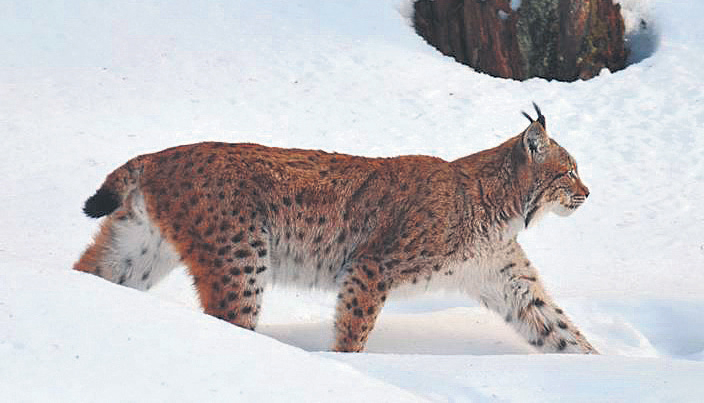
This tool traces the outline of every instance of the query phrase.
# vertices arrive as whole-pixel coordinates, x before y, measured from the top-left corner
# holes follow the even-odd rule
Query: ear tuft
[[[537,122],[541,124],[544,129],[546,129],[546,121],[545,117],[538,106],[534,101],[533,104],[534,108],[536,111],[538,116],[537,118]],[[524,111],[521,112],[532,124],[535,120],[529,114]]]
[[[545,117],[538,106],[534,101],[533,103],[532,103],[538,115],[537,121],[542,125],[545,130],[546,128],[546,121]]]

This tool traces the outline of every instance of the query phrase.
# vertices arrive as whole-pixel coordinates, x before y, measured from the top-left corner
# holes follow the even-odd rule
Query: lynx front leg
[[[373,328],[377,317],[385,302],[390,284],[382,278],[379,268],[379,264],[369,259],[361,259],[349,265],[351,270],[344,281],[338,297],[335,326],[336,336],[334,351],[345,352],[358,352],[363,350],[369,334]]]
[[[538,276],[537,271],[526,258],[519,245],[515,243],[509,249],[508,258],[505,263],[496,269],[494,283],[489,282],[480,295],[480,299],[486,306],[502,315],[506,321],[532,345],[542,352],[549,353],[575,353],[598,354],[597,352],[564,313],[562,309],[557,306],[548,295]]]

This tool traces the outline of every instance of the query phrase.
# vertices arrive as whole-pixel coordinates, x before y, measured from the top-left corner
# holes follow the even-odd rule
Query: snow
[[[103,286],[102,281],[73,273],[37,270],[17,274],[14,283],[4,282],[0,285],[4,302],[3,316],[10,326],[3,326],[2,345],[3,364],[0,391],[4,401],[250,401],[288,400],[301,401],[313,396],[325,401],[354,401],[360,384],[372,394],[392,394],[401,401],[413,401],[413,394],[377,380],[351,368],[320,356],[310,354],[186,308],[137,291]],[[311,377],[321,373],[322,382],[310,382]],[[32,286],[31,292],[16,289],[26,285]],[[265,385],[276,378],[275,388]]]
[[[363,399],[370,401],[698,401],[704,390],[704,209],[704,139],[698,132],[704,124],[704,82],[697,68],[703,64],[704,6],[696,1],[621,0],[630,42],[638,48],[628,69],[572,84],[535,79],[522,82],[495,78],[475,72],[430,48],[409,26],[410,2],[397,0],[228,2],[224,1],[52,2],[6,0],[0,4],[0,126],[4,155],[0,162],[0,221],[0,395],[6,401],[349,401]],[[97,228],[97,222],[83,217],[80,208],[109,172],[132,156],[180,144],[210,140],[320,149],[370,156],[428,154],[450,160],[494,145],[522,130],[532,100],[546,113],[548,132],[577,159],[581,176],[592,192],[588,202],[569,218],[550,217],[518,237],[554,297],[599,350],[602,356],[537,355],[496,317],[459,295],[431,295],[387,304],[363,354],[329,354],[334,295],[282,289],[267,290],[259,333],[245,331],[201,313],[183,269],[146,294],[69,270]]]

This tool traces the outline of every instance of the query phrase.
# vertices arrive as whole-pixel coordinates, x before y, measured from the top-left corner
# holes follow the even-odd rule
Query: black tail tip
[[[113,212],[119,207],[120,203],[118,195],[111,190],[101,187],[97,192],[86,201],[84,206],[83,211],[88,217],[97,218],[104,216]]]

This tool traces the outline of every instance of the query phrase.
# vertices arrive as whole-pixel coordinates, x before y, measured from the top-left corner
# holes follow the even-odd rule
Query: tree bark
[[[614,5],[612,0],[525,0],[521,1],[497,0],[419,0],[414,3],[414,21],[416,32],[444,54],[453,57],[458,61],[490,75],[521,80],[533,77],[571,81],[590,78],[597,75],[605,66],[614,72],[625,67],[627,54],[624,39],[624,25],[618,4]]]

